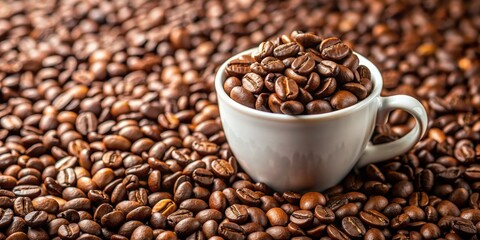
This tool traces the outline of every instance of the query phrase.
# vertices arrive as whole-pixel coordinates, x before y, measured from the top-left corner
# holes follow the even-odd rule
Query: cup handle
[[[380,105],[376,120],[376,125],[383,125],[387,123],[388,117],[390,112],[395,109],[400,109],[406,111],[414,117],[416,121],[416,125],[409,133],[397,140],[384,144],[374,145],[369,142],[363,154],[360,158],[356,165],[356,169],[371,163],[374,163],[389,159],[402,154],[409,150],[420,140],[427,130],[428,117],[425,109],[419,101],[412,97],[404,95],[395,95],[397,96],[383,97],[379,97]]]

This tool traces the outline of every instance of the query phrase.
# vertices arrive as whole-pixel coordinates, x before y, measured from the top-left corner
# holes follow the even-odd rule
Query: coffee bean
[[[275,92],[282,101],[291,100],[295,99],[298,96],[299,90],[297,83],[293,80],[286,77],[279,77],[275,83]],[[270,108],[272,109],[271,105]]]
[[[242,81],[236,77],[231,76],[233,77],[228,77],[225,81],[223,86],[226,93],[230,95],[232,89],[237,86],[241,86],[242,85]]]
[[[12,191],[16,196],[23,197],[34,198],[40,195],[41,194],[41,190],[40,187],[33,185],[20,185],[13,188]]]
[[[344,90],[340,90],[333,95],[331,99],[331,104],[336,110],[346,108],[353,105],[357,103],[358,100],[356,96],[349,92]]]
[[[359,215],[361,220],[367,224],[367,225],[377,227],[383,227],[388,226],[389,222],[389,220],[386,216],[375,210],[368,210],[366,211],[361,211]]]
[[[266,41],[261,43],[260,44],[256,53],[254,53],[253,57],[259,62],[263,59],[265,58],[273,55],[274,45],[271,41]]]
[[[304,106],[301,102],[295,101],[284,101],[280,106],[280,111],[285,114],[290,115],[297,115],[302,114],[304,110]]]
[[[238,76],[236,77],[240,77],[242,76],[250,71],[250,65],[252,62],[248,60],[244,59],[236,59],[230,62],[229,62],[226,68],[226,72],[231,75]]]
[[[232,89],[230,93],[230,97],[235,101],[245,106],[253,108],[255,105],[255,99],[252,93],[250,92],[246,89],[240,86],[237,86]]]
[[[313,222],[313,214],[311,211],[307,210],[297,210],[290,215],[290,220],[293,224],[294,223],[300,227],[303,228],[310,226]]]
[[[288,216],[282,208],[272,208],[266,212],[266,215],[269,221],[272,226],[286,226],[288,222]]]
[[[314,46],[320,44],[322,40],[321,37],[311,33],[299,33],[294,36],[294,40],[301,45],[305,47],[309,47]]]
[[[28,226],[33,227],[38,227],[42,226],[46,224],[48,220],[48,216],[47,212],[43,211],[35,211],[28,213],[24,218]]]
[[[322,98],[327,97],[333,94],[335,91],[337,87],[337,84],[335,78],[329,77],[325,79],[320,86],[313,95],[318,98]]]
[[[226,209],[225,211],[225,215],[229,220],[238,224],[241,224],[246,222],[248,218],[247,206],[235,204]]]
[[[315,216],[320,222],[328,224],[328,223],[332,223],[335,219],[335,215],[331,208],[320,206],[322,205],[317,205],[315,208],[314,212]]]
[[[236,195],[239,199],[241,201],[245,204],[252,206],[257,205],[261,203],[260,197],[261,197],[259,193],[255,192],[248,188],[241,188],[236,190]]]
[[[271,111],[275,113],[281,113],[280,107],[283,102],[279,96],[275,93],[271,94],[270,93],[268,100],[268,105]]]
[[[150,240],[154,239],[154,234],[152,228],[148,226],[138,226],[133,232],[130,239],[145,240]]]
[[[63,239],[69,239],[67,240],[73,239],[77,239],[80,234],[80,229],[77,223],[72,223],[70,224],[61,225],[58,230],[58,235]]]
[[[283,71],[284,71],[285,67],[286,67],[284,63],[279,59],[274,57],[265,57],[260,61],[261,65],[266,72],[267,70],[267,73],[279,73]]]
[[[300,56],[293,61],[291,66],[294,71],[300,74],[305,75],[309,74],[310,73],[314,70],[315,66],[315,61],[309,56],[311,55],[304,55]]]
[[[224,222],[225,223],[221,223],[218,228],[218,234],[222,237],[226,238],[227,239],[237,240],[240,239],[245,239],[245,231],[238,225],[234,223]]]
[[[340,60],[348,56],[351,52],[350,48],[339,39],[334,37],[332,37],[323,40],[320,45],[319,48],[321,55],[324,59],[330,59],[336,61]]]
[[[0,228],[4,228],[10,225],[11,222],[13,221],[14,213],[11,209],[7,208],[8,209],[0,209]]]
[[[316,100],[309,102],[305,107],[305,108],[308,114],[318,114],[330,112],[333,110],[329,102],[325,100]]]
[[[14,201],[13,205],[13,209],[16,215],[23,217],[27,216],[26,215],[34,210],[32,203],[32,202],[29,197],[17,197]]]
[[[196,219],[191,217],[182,220],[177,224],[175,226],[175,233],[180,237],[185,237],[190,235],[194,232],[198,230],[201,226],[200,222]]]
[[[164,199],[162,200],[161,200],[157,203],[155,205],[152,209],[152,213],[159,212],[163,215],[167,217],[176,210],[176,205],[172,200],[168,199]]]
[[[336,227],[333,225],[329,225],[328,224],[327,229],[328,236],[334,239],[344,240],[349,239],[350,239],[344,232],[340,230]]]
[[[345,232],[348,235],[354,238],[356,238],[364,236],[366,232],[366,228],[365,227],[359,219],[355,217],[354,217],[349,216],[342,219],[342,228]]]
[[[244,75],[242,79],[242,85],[247,91],[258,94],[259,93],[261,92],[264,84],[263,81],[262,77],[260,75],[253,73],[248,73]]]
[[[289,57],[293,57],[294,56],[300,51],[300,47],[294,42],[289,42],[291,43],[286,43],[278,46],[274,48],[273,53],[275,57],[282,59]]]

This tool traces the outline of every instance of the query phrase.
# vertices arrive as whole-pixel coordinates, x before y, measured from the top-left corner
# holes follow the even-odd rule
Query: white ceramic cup
[[[294,116],[264,112],[241,105],[230,98],[223,89],[223,84],[226,78],[225,69],[229,61],[244,55],[250,54],[256,49],[251,49],[240,53],[226,61],[218,70],[215,80],[215,84],[221,120],[227,140],[233,153],[242,167],[254,180],[265,183],[277,191],[304,191],[311,190],[322,191],[333,186],[343,179],[353,167],[360,167],[373,163],[389,159],[407,152],[425,133],[427,126],[427,114],[420,102],[414,98],[404,95],[385,97],[380,96],[383,80],[378,68],[366,58],[356,53],[359,58],[361,65],[368,67],[371,72],[373,87],[371,94],[365,99],[350,107],[324,114]],[[407,134],[401,138],[392,142],[373,146],[369,141],[373,133],[375,125],[384,125],[388,118],[388,113],[395,109],[402,109],[413,115],[416,121],[415,127]]]

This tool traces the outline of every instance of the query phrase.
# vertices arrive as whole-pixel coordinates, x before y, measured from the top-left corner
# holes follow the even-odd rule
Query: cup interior
[[[310,115],[297,115],[293,116],[289,115],[274,113],[260,111],[243,105],[230,98],[223,88],[223,84],[227,77],[225,70],[229,62],[244,55],[250,55],[258,48],[251,48],[235,55],[230,58],[221,65],[217,71],[215,78],[215,89],[220,102],[221,101],[230,107],[245,114],[268,119],[275,121],[296,121],[301,120],[306,121],[310,121],[322,119],[330,119],[340,117],[350,112],[362,109],[374,99],[380,95],[383,84],[383,79],[379,70],[372,62],[362,55],[356,52],[352,52],[359,58],[360,65],[365,65],[371,72],[373,87],[372,91],[368,97],[357,103],[346,108],[326,113]]]

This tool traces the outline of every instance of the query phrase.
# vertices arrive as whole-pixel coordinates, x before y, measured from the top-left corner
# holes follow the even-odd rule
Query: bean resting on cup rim
[[[288,36],[284,35],[271,41],[262,42],[254,53],[250,55],[244,55],[229,62],[226,69],[227,77],[224,83],[224,90],[233,100],[245,106],[262,111],[292,115],[325,113],[349,107],[366,98],[371,92],[373,87],[369,69],[363,65],[359,65],[359,59],[349,46],[336,37],[331,37],[323,39],[319,36],[312,33],[306,33],[295,31]]]

